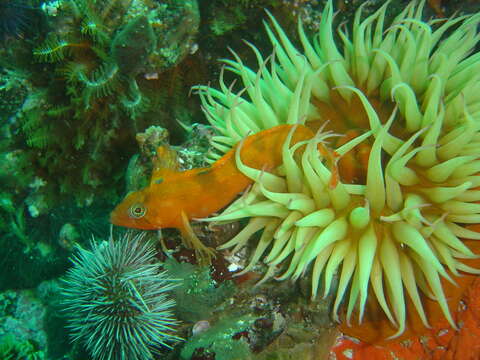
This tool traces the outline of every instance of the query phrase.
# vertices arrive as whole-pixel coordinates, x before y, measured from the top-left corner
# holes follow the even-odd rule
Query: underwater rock
[[[194,124],[187,128],[187,139],[181,146],[173,146],[169,145],[169,134],[168,130],[160,126],[150,126],[143,132],[136,134],[136,139],[140,152],[132,156],[129,161],[125,177],[126,181],[126,191],[136,191],[148,185],[152,169],[158,169],[165,168],[187,170],[194,168],[206,166],[205,154],[210,147],[209,140],[212,135],[212,130],[210,126],[199,124]]]
[[[243,316],[229,317],[225,317],[221,319],[215,324],[203,333],[194,336],[188,340],[182,350],[181,355],[181,360],[188,360],[193,358],[197,359],[199,355],[204,356],[214,355],[215,360],[245,359],[250,359],[250,351],[248,346],[248,342],[243,339],[241,335],[249,329],[255,321],[255,317],[248,315]]]
[[[200,19],[197,1],[152,0],[114,1],[79,0],[75,1],[50,1],[42,3],[38,10],[44,20],[42,28],[31,41],[22,43],[19,38],[14,47],[0,49],[0,105],[2,125],[0,132],[7,140],[0,144],[19,148],[27,154],[30,170],[48,182],[39,192],[44,194],[50,209],[73,194],[79,204],[88,204],[94,198],[113,200],[118,194],[126,157],[133,153],[135,144],[132,134],[155,122],[168,126],[171,118],[169,113],[175,111],[185,104],[189,86],[193,80],[185,80],[183,76],[171,75],[172,81],[159,80],[159,74],[171,69],[186,57],[194,46]],[[32,213],[40,216],[46,212],[33,206]],[[23,139],[14,145],[10,139]],[[23,198],[27,196],[26,189],[21,189]],[[178,104],[169,100],[174,97]]]
[[[177,305],[176,309],[179,319],[185,321],[208,321],[212,315],[225,305],[223,305],[235,292],[235,287],[232,281],[226,281],[220,282],[214,279],[209,267],[201,266],[197,266],[183,262],[179,262],[170,257],[163,265],[171,278],[182,279],[182,282],[173,291]]]
[[[152,160],[157,154],[157,149],[158,147],[167,143],[169,135],[168,130],[160,126],[149,126],[144,132],[136,134],[136,139],[143,157],[148,158]]]
[[[32,342],[42,349],[46,348],[47,344],[47,337],[43,328],[43,324],[45,315],[45,308],[41,301],[37,298],[31,290],[21,290],[17,291],[9,290],[0,294],[0,337],[6,335],[10,335],[18,342]]]
[[[159,146],[168,144],[168,139],[169,133],[165,128],[158,126],[151,126],[144,131],[144,132],[136,134],[136,138],[140,153],[135,154],[130,158],[125,175],[126,187],[126,192],[138,190],[148,185],[151,173],[157,154],[157,149]]]
[[[61,228],[59,232],[58,243],[62,248],[69,250],[73,250],[74,245],[75,245],[80,238],[80,236],[77,230],[73,224],[69,223],[65,223]]]
[[[132,191],[136,191],[148,185],[149,175],[151,171],[151,166],[147,163],[141,158],[140,154],[135,154],[130,158],[125,174],[125,181],[126,185],[125,189],[125,193]]]
[[[0,180],[4,187],[10,187],[11,193],[22,193],[34,179],[34,174],[32,170],[28,154],[25,150],[19,149],[16,149],[0,153]]]
[[[25,83],[24,78],[26,75],[20,72],[9,71],[0,67],[0,125],[10,120],[10,118],[15,117],[19,111],[27,95],[28,88]]]
[[[192,330],[192,335],[195,336],[208,330],[211,326],[208,320],[201,320],[197,322],[196,322],[193,327]]]
[[[145,63],[149,54],[153,51],[156,45],[156,39],[151,25],[148,20],[147,16],[140,16],[127,24],[124,29],[117,34],[113,40],[111,50],[113,58],[122,73],[134,76],[140,72],[142,67]]]
[[[200,19],[200,14],[197,0],[187,0],[181,1],[167,0],[162,2],[155,17],[150,19],[157,38],[157,44],[156,48],[149,58],[146,73],[150,73],[161,72],[178,64],[197,47],[195,40],[199,29]]]
[[[31,217],[34,218],[44,214],[47,214],[50,209],[49,206],[48,201],[45,194],[37,192],[33,192],[25,199],[25,203],[27,206],[28,212]]]
[[[187,139],[180,147],[174,147],[178,153],[180,162],[182,169],[188,170],[189,169],[208,166],[204,155],[211,149],[210,141],[215,132],[212,127],[208,125],[197,123],[195,123],[190,126],[186,126],[184,127],[187,132]]]

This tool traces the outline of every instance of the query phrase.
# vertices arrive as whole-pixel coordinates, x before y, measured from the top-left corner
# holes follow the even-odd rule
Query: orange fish
[[[180,230],[187,245],[208,256],[212,255],[212,250],[203,245],[195,235],[189,223],[190,219],[204,218],[228,205],[243,191],[251,184],[252,180],[241,173],[237,168],[235,160],[236,146],[209,167],[182,171],[167,168],[155,169],[151,177],[150,185],[138,191],[128,194],[125,198],[111,213],[111,222],[116,225],[132,228],[148,230],[167,228],[176,228]],[[281,150],[287,136],[292,129],[293,125],[281,125],[249,136],[242,141],[240,155],[243,163],[250,167],[267,171],[277,167],[281,162]],[[308,128],[298,124],[292,138],[292,144],[312,138],[315,134]]]

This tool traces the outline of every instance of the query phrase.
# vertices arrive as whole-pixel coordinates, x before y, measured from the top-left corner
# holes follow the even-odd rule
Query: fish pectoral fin
[[[215,252],[212,248],[205,246],[197,236],[193,230],[191,226],[188,218],[182,210],[181,214],[182,224],[184,226],[180,229],[184,245],[188,248],[194,249],[200,263],[205,264],[211,264],[211,258],[215,256]]]

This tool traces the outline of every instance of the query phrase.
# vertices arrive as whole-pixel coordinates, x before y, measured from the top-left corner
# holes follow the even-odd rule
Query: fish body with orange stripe
[[[252,180],[248,178],[239,171],[235,163],[236,146],[209,167],[182,171],[167,169],[159,169],[153,173],[150,185],[140,190],[129,194],[111,213],[111,222],[115,225],[146,230],[169,228],[175,228],[185,232],[185,223],[182,219],[182,213],[188,220],[207,217],[228,205],[243,191],[252,184]],[[246,165],[257,169],[271,170],[281,164],[281,148],[292,126],[288,125],[281,125],[250,136],[243,141],[240,156]],[[297,126],[292,141],[294,143],[312,138],[314,134],[311,130],[304,126]]]

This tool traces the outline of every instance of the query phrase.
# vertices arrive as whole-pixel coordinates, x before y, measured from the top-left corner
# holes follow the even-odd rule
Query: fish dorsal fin
[[[153,159],[153,169],[150,184],[157,184],[162,182],[166,179],[171,178],[180,173],[180,169],[177,152],[167,145],[162,145],[157,148],[156,156]]]

